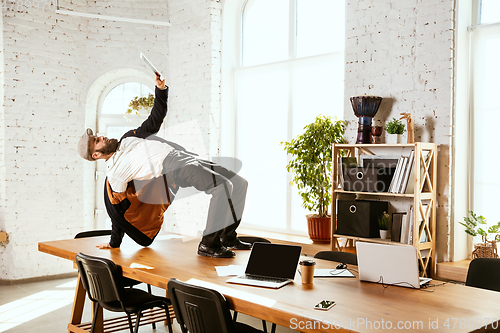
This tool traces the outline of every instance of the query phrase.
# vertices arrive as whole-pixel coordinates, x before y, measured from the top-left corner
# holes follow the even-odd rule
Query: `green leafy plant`
[[[385,211],[379,216],[378,221],[379,229],[382,230],[388,230],[390,221],[390,215],[386,212]]]
[[[292,172],[294,176],[289,185],[297,185],[299,193],[302,198],[302,207],[312,212],[315,212],[316,216],[323,217],[328,216],[328,208],[331,203],[331,187],[332,143],[344,143],[343,135],[345,130],[345,122],[343,121],[320,115],[316,117],[315,122],[304,127],[305,132],[289,142],[281,142],[286,152],[293,157],[286,166],[287,171]]]
[[[474,237],[481,235],[482,241],[485,245],[488,243],[488,235],[492,234],[496,234],[495,236],[495,240],[498,241],[500,240],[500,221],[495,225],[490,226],[486,231],[480,226],[488,224],[485,218],[483,215],[477,216],[473,211],[469,211],[470,217],[464,217],[464,222],[458,222],[465,227],[465,232],[470,235]]]
[[[405,131],[405,125],[399,120],[395,118],[393,118],[393,119],[385,124],[384,129],[390,134],[403,134]]]
[[[135,110],[135,114],[139,115],[139,111],[142,109],[146,109],[149,113],[149,109],[153,107],[154,103],[154,95],[150,93],[147,97],[139,97],[137,96],[132,99],[129,105],[129,109],[127,109],[126,114],[132,114]]]

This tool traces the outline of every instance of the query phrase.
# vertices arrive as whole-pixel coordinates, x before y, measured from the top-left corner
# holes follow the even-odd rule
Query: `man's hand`
[[[98,247],[100,249],[110,249],[112,248],[109,243],[102,243],[95,246]]]
[[[165,85],[165,78],[164,80],[160,80],[160,75],[159,73],[155,73],[156,78],[155,79],[155,83],[158,88],[164,90],[166,88]]]

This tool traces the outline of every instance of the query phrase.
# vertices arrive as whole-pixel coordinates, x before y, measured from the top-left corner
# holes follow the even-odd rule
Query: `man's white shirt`
[[[121,193],[125,191],[127,187],[127,183],[133,180],[149,180],[161,176],[163,169],[163,162],[166,157],[174,148],[162,142],[155,140],[148,140],[141,138],[133,137],[129,137],[122,140],[118,150],[106,162],[108,180],[113,191]]]

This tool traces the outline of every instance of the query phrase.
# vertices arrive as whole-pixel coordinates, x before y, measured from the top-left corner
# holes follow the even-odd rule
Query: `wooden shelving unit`
[[[332,228],[331,249],[337,251],[349,246],[354,246],[354,241],[374,242],[399,246],[412,246],[417,248],[418,259],[423,277],[430,271],[431,276],[435,276],[435,243],[436,221],[436,197],[437,175],[437,145],[433,143],[426,143],[418,142],[411,144],[333,144],[332,197]],[[393,200],[408,201],[408,207],[412,204],[414,208],[413,219],[413,239],[407,244],[379,238],[365,238],[336,234],[337,208],[337,202],[341,196],[349,194],[375,200],[382,199],[390,202]],[[414,182],[414,194],[408,194],[377,192],[355,192],[342,190],[340,185],[339,166],[343,152],[344,157],[359,157],[359,155],[377,155],[376,151],[381,151],[380,155],[408,155],[413,148],[414,152],[414,178],[409,180]],[[427,234],[427,241],[421,243],[420,240],[424,232]],[[343,247],[338,239],[346,239]],[[419,221],[423,222],[419,227]]]

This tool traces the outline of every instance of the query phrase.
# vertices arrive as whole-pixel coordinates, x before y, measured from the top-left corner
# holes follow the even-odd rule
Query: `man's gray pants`
[[[169,182],[173,182],[180,187],[194,187],[198,190],[206,193],[212,195],[210,202],[206,225],[201,243],[211,247],[218,246],[223,242],[228,242],[236,239],[236,229],[240,222],[244,207],[248,183],[246,180],[232,171],[212,162],[200,159],[186,152],[178,150],[174,150],[164,159],[164,172]]]

